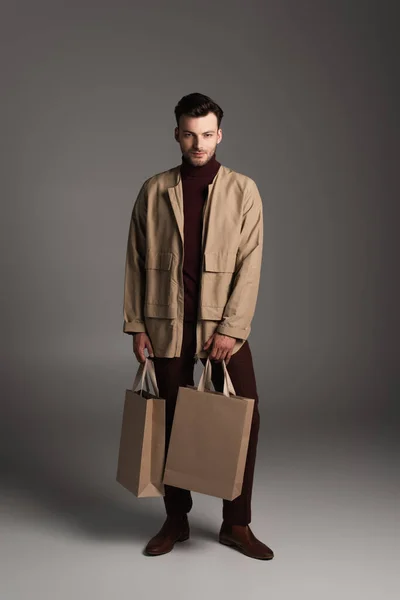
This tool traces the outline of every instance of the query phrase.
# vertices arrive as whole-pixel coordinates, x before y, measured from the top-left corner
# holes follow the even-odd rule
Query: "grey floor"
[[[1,490],[1,557],[0,600],[50,600],[175,597],[234,599],[268,597],[276,600],[298,598],[325,600],[335,599],[394,600],[400,597],[399,575],[399,493],[396,463],[399,451],[388,426],[345,422],[344,417],[289,418],[282,409],[265,401],[261,408],[262,422],[254,488],[252,529],[258,537],[272,547],[276,555],[273,561],[256,561],[217,543],[222,501],[194,493],[194,506],[190,516],[191,540],[177,546],[168,556],[148,557],[141,553],[147,541],[160,527],[164,518],[162,499],[136,499],[114,481],[122,401],[120,373],[112,369],[96,379],[94,370],[76,371],[8,377],[9,403],[2,439],[6,451]]]

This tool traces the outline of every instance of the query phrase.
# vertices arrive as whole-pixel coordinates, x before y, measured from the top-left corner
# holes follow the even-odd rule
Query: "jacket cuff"
[[[228,336],[233,337],[239,340],[246,340],[250,332],[250,329],[237,328],[227,325],[219,324],[216,330],[217,332]]]
[[[143,332],[146,333],[146,330],[145,323],[141,321],[134,321],[132,322],[124,322],[123,329],[123,333],[130,334],[139,333]]]

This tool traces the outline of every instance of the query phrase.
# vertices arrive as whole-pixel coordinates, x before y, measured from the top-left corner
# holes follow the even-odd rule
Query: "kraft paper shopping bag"
[[[211,362],[208,358],[197,388],[189,386],[179,388],[163,480],[165,484],[222,498],[232,500],[241,494],[255,399],[244,398],[236,395],[224,361],[220,363],[224,371],[224,392],[211,391]]]
[[[117,481],[139,498],[163,496],[165,492],[162,480],[165,458],[165,400],[160,398],[155,374],[154,363],[147,357],[145,363],[141,363],[131,390],[126,389],[118,459]],[[152,384],[154,394],[150,393],[149,377]]]

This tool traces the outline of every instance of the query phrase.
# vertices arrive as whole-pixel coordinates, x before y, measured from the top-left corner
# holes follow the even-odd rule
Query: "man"
[[[138,362],[145,362],[145,350],[154,361],[160,396],[166,400],[166,451],[168,447],[179,386],[194,385],[193,372],[198,357],[205,364],[208,355],[212,362],[212,380],[216,389],[222,392],[223,382],[222,360],[225,361],[237,395],[256,399],[255,403],[242,492],[239,497],[231,501],[223,500],[223,520],[219,536],[219,542],[236,548],[252,558],[271,559],[274,552],[255,537],[249,526],[251,519],[251,499],[259,425],[258,397],[251,353],[247,339],[257,300],[262,257],[263,231],[262,203],[256,184],[249,178],[221,165],[216,158],[216,148],[222,138],[221,122],[223,110],[208,97],[196,92],[182,98],[175,109],[176,122],[175,137],[180,146],[183,160],[179,166],[153,176],[142,185],[132,211],[127,248],[124,296],[124,333],[133,334],[133,348]],[[171,551],[176,542],[188,539],[190,533],[187,515],[192,507],[191,491],[166,485],[164,500],[167,518],[158,534],[149,541],[144,552],[149,555],[160,555]]]

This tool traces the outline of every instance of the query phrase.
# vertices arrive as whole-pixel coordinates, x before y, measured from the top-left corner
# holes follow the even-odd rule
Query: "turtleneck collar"
[[[189,163],[182,154],[181,173],[182,179],[192,178],[196,178],[200,177],[203,178],[214,177],[218,171],[220,164],[216,159],[215,153],[210,160],[204,165],[200,166],[194,166]]]

